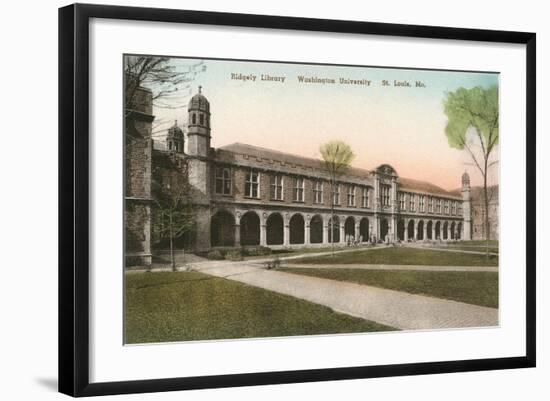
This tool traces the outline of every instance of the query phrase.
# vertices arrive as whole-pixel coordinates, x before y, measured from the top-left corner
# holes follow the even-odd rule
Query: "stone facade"
[[[470,186],[468,175],[462,176],[462,190],[448,191],[427,182],[400,177],[390,165],[382,165],[372,171],[351,167],[338,180],[337,187],[332,191],[329,178],[325,172],[321,161],[245,144],[237,143],[215,149],[211,147],[210,104],[200,90],[191,100],[188,107],[187,152],[183,150],[183,139],[173,126],[164,145],[155,147],[153,161],[158,159],[157,154],[169,154],[184,161],[187,168],[185,173],[196,210],[196,233],[188,245],[194,251],[206,251],[219,246],[260,246],[281,247],[322,246],[332,242],[345,243],[471,239]],[[176,168],[162,174],[184,174]],[[331,197],[335,200],[333,222],[331,210]],[[140,175],[136,172],[130,180],[138,182]]]
[[[153,116],[152,111],[152,93],[148,89],[137,87],[132,100],[125,109],[125,188],[124,192],[125,200],[125,251],[126,265],[150,265],[152,261],[151,244],[151,189],[153,142],[151,136]]]
[[[483,187],[473,187],[472,190],[472,239],[477,240],[486,240],[484,221],[485,212]],[[490,234],[489,239],[494,240],[499,240],[499,186],[488,186],[489,212],[489,220]]]

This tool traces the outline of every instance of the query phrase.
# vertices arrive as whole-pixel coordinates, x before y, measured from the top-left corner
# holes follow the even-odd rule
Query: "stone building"
[[[125,222],[125,255],[127,264],[141,264],[150,265],[152,261],[151,242],[151,182],[153,147],[153,141],[151,136],[154,117],[152,113],[152,92],[144,87],[136,87],[132,92],[131,99],[126,102],[125,113],[125,186],[124,190],[125,202],[124,218]]]
[[[351,167],[338,181],[333,190],[321,160],[294,155],[246,144],[236,143],[215,149],[211,147],[211,111],[209,102],[199,87],[199,92],[193,96],[188,105],[187,152],[184,152],[184,131],[176,125],[169,130],[165,143],[153,150],[153,169],[159,154],[170,154],[172,159],[185,161],[187,178],[196,210],[196,231],[188,246],[195,251],[202,252],[217,247],[250,246],[288,247],[321,246],[334,242],[339,244],[354,243],[471,239],[471,189],[468,174],[463,174],[461,191],[447,191],[428,182],[401,177],[391,165],[384,164],[372,170]],[[165,176],[184,174],[176,167],[171,170],[162,169]],[[331,213],[331,196],[334,203],[334,219]],[[152,171],[146,167],[145,172]]]
[[[471,194],[472,220],[472,240],[482,240],[486,239],[485,230],[485,217],[484,194],[483,187],[471,187]],[[499,189],[498,185],[488,187],[489,210],[489,238],[492,240],[499,240]]]

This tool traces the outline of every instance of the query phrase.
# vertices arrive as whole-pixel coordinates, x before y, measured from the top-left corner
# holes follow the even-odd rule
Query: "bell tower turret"
[[[188,154],[191,156],[207,157],[210,149],[210,106],[208,101],[202,93],[202,87],[199,85],[198,92],[191,99],[188,105]]]

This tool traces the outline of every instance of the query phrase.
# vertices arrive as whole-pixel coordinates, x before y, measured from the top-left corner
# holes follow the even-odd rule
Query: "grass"
[[[125,291],[125,343],[141,343],[242,338],[365,332],[395,330],[386,326],[335,312],[326,307],[222,278],[217,278],[194,272],[157,272],[153,273],[126,273]]]
[[[479,252],[483,253],[487,251],[485,246],[471,245],[454,245],[448,244],[450,245],[445,245],[441,246],[439,245],[435,245],[432,247],[437,248],[453,250],[460,250],[474,252]],[[499,253],[499,247],[495,248],[490,246],[489,248],[489,252],[492,253]]]
[[[427,271],[388,271],[353,269],[328,269],[290,268],[283,271],[297,274],[349,282],[418,294],[447,299],[483,306],[498,308],[498,273],[492,272],[449,272],[443,271],[439,272]]]
[[[310,264],[376,264],[399,265],[428,265],[451,266],[498,266],[498,256],[490,256],[488,260],[485,255],[441,251],[425,249],[401,247],[392,247],[379,249],[361,250],[339,254],[299,259],[293,263]]]

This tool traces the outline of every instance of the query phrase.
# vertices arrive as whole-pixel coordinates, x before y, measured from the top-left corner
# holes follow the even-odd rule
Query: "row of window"
[[[462,207],[460,202],[440,199],[431,196],[408,194],[408,208],[405,198],[406,193],[400,192],[398,196],[399,204],[399,208],[402,212],[407,210],[414,212],[416,211],[416,198],[418,197],[418,212],[438,213],[441,214],[443,209],[443,214],[460,215],[462,214]]]
[[[463,214],[460,202],[441,199],[423,195],[418,195],[418,202],[419,212],[442,213],[442,208],[444,214],[459,215]],[[360,191],[360,207],[370,208],[371,189],[367,187],[360,187],[351,184],[347,186],[346,201],[347,207],[356,207],[356,195],[358,188]],[[216,167],[216,174],[215,193],[225,195],[231,195],[231,170],[227,167]],[[259,198],[260,173],[253,169],[246,172],[245,179],[245,196],[252,198]],[[284,200],[283,182],[284,177],[280,174],[271,174],[270,179],[270,200]],[[296,202],[304,202],[304,193],[305,179],[301,177],[292,177],[292,200]],[[408,208],[406,202],[405,193],[401,192],[398,194],[399,210],[416,212],[416,195],[408,193]],[[313,183],[313,203],[318,204],[324,204],[325,181],[316,179]],[[391,185],[380,185],[382,206],[391,206]],[[332,193],[334,205],[342,205],[341,184],[335,183]]]
[[[215,174],[215,190],[216,194],[227,195],[231,195],[231,170],[227,167],[217,167]],[[260,173],[255,170],[248,170],[245,176],[245,191],[244,196],[252,198],[260,198]],[[284,200],[283,183],[284,177],[280,174],[274,174],[269,176],[270,182],[270,200]],[[305,179],[302,177],[292,177],[293,182],[292,187],[292,200],[298,202],[304,202],[305,190]],[[324,198],[325,182],[321,180],[315,180],[313,183],[313,202],[317,204],[324,204]],[[347,192],[347,206],[356,207],[356,193],[357,189],[355,185],[349,185]],[[361,207],[370,208],[370,189],[366,187],[361,187]],[[334,185],[333,194],[333,201],[335,205],[341,205],[341,185],[338,183]]]

